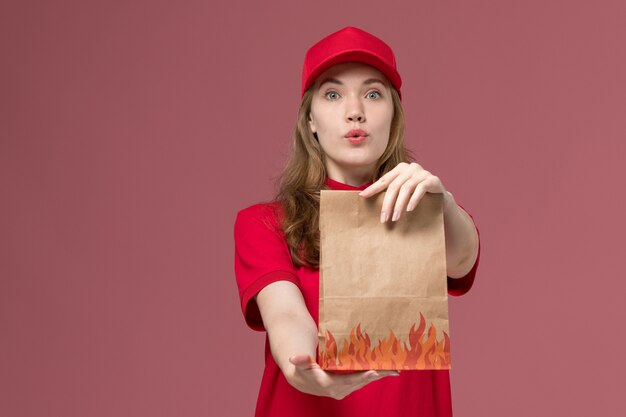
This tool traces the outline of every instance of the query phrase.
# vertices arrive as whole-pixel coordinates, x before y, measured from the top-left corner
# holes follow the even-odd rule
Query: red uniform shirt
[[[265,366],[256,407],[255,417],[298,417],[319,416],[328,417],[351,416],[367,417],[393,416],[452,417],[451,391],[449,370],[405,370],[397,377],[386,377],[368,384],[360,389],[351,393],[342,400],[302,393],[288,383],[272,356],[268,337],[266,333],[265,346]],[[297,285],[302,292],[307,308],[314,320],[318,325],[319,289],[319,270],[306,267],[294,267],[284,235],[278,226],[279,206],[274,202],[256,204],[238,211],[234,227],[235,249],[235,271],[242,311],[247,325],[254,330],[265,331],[254,296],[267,285],[278,280],[287,280]],[[480,243],[478,257],[473,267],[465,277],[455,279],[447,277],[448,295],[459,296],[464,294],[472,287],[480,256]],[[371,182],[355,187],[327,178],[325,184],[333,190],[364,190]]]

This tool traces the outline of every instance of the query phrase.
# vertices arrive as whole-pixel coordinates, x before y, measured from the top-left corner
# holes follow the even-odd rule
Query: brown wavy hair
[[[282,215],[279,225],[284,233],[294,266],[318,267],[320,247],[319,238],[319,219],[320,189],[328,189],[324,181],[326,177],[325,155],[315,135],[311,130],[308,122],[314,90],[312,86],[303,95],[294,131],[291,152],[278,178],[277,190],[273,200],[281,205]],[[410,163],[416,160],[410,149],[405,148],[404,139],[405,122],[403,109],[397,90],[390,84],[394,113],[391,125],[389,142],[386,149],[377,162],[369,180],[373,182],[402,162]]]

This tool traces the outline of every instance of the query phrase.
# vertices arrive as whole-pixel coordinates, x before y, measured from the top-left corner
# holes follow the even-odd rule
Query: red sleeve
[[[234,226],[235,253],[234,264],[242,311],[247,325],[252,329],[258,331],[265,331],[259,309],[254,297],[262,288],[275,281],[286,280],[295,283],[300,289],[300,282],[293,265],[287,244],[276,220],[275,211],[267,204],[256,204],[238,212],[236,218]]]
[[[464,276],[459,278],[455,278],[447,277],[448,294],[454,296],[460,296],[468,292],[473,285],[480,258],[480,233],[475,223],[474,223],[478,236],[478,251],[477,258],[471,270]],[[459,204],[457,203],[464,210],[469,214],[473,221],[473,216]]]

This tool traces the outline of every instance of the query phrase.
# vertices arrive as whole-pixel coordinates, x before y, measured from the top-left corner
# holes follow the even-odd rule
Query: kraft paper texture
[[[443,215],[443,194],[426,192],[413,212],[403,212],[399,221],[379,223],[385,191],[368,198],[360,197],[357,191],[320,190],[320,270],[318,354],[318,364],[326,370],[450,369],[450,343],[448,323],[448,303]]]

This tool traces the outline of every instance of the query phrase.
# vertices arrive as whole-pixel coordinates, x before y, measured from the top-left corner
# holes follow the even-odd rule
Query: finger
[[[359,389],[368,384],[383,378],[394,375],[399,375],[399,372],[395,371],[374,371],[376,372],[365,376],[358,381],[356,381],[354,386],[354,390]]]
[[[392,221],[398,221],[401,217],[402,213],[404,209],[409,203],[409,199],[413,196],[416,189],[426,176],[418,174],[419,175],[415,175],[405,182],[400,188],[395,204],[393,214],[391,218]]]
[[[366,198],[376,194],[381,191],[387,188],[388,184],[392,182],[400,173],[399,167],[402,165],[400,164],[382,176],[376,181],[368,187],[361,191],[359,195]]]
[[[418,185],[414,191],[414,192],[410,199],[407,207],[407,211],[413,211],[418,204],[421,199],[422,198],[426,191],[424,186]]]
[[[420,171],[425,169],[418,163],[416,162],[412,162],[411,161],[410,166],[417,167],[417,169]]]
[[[382,223],[386,222],[391,216],[395,202],[401,186],[408,180],[412,177],[410,174],[403,174],[396,177],[388,187],[383,200],[380,221]]]
[[[421,182],[418,185],[414,191],[414,192],[410,199],[407,207],[407,211],[412,211],[416,207],[423,196],[429,189],[433,189],[434,184],[438,181],[436,177],[430,176],[430,177]]]
[[[361,388],[370,383],[392,374],[396,374],[396,371],[381,371],[372,370],[368,371],[358,372],[347,375],[341,375],[326,373],[320,380],[320,385],[323,385],[331,389],[337,389],[341,392],[343,397]]]
[[[377,371],[377,376],[378,378],[382,378],[388,376],[395,376],[400,374],[400,371],[396,370],[381,370]]]
[[[350,385],[366,384],[368,383],[397,373],[396,371],[374,370],[369,370],[367,371],[361,371],[350,374],[329,374],[334,382]]]
[[[364,378],[350,386],[350,391],[353,392],[362,388],[370,383],[382,378],[383,377],[378,374],[373,374],[368,377],[369,378]]]
[[[364,385],[380,378],[380,376],[378,372],[374,370],[367,371],[362,371],[349,374],[339,374],[327,373],[329,384],[336,385],[352,387],[360,385]]]

